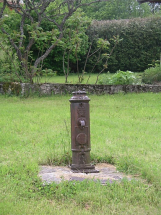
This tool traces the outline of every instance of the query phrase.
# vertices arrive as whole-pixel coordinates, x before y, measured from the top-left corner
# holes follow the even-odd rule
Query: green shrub
[[[108,85],[123,85],[136,84],[140,84],[140,83],[139,79],[135,76],[133,72],[129,71],[124,72],[119,70],[118,72],[111,76],[108,74],[103,74],[100,78],[98,82],[99,84]]]
[[[11,46],[7,45],[5,47],[1,46],[3,47],[0,53],[0,82],[4,83],[13,82],[25,82],[28,80],[25,80],[20,69],[20,64],[18,62],[17,57],[14,52],[14,51]]]
[[[118,70],[126,71],[129,70],[133,72],[142,72],[146,69],[150,67],[149,64],[156,60],[160,57],[161,48],[160,43],[161,45],[161,32],[160,28],[161,24],[161,17],[154,17],[150,18],[142,18],[144,19],[138,18],[125,20],[99,21],[93,21],[91,27],[88,32],[89,38],[92,40],[95,34],[100,38],[107,39],[110,43],[111,50],[114,44],[114,42],[110,39],[118,35],[122,39],[116,47],[108,62],[108,67],[106,71],[111,71],[109,72],[114,73]],[[97,72],[101,70],[102,62],[96,67],[94,72],[99,73]],[[91,64],[97,60],[97,56],[92,56],[89,62]],[[96,45],[97,44],[93,43],[91,51],[96,49]]]
[[[0,82],[4,83],[8,82],[6,83],[11,82],[20,82],[20,80],[15,74],[9,73],[0,73]]]
[[[155,67],[152,67],[145,70],[142,77],[142,82],[148,84],[153,84],[155,82],[160,82],[161,80],[161,69],[160,65],[156,65]]]

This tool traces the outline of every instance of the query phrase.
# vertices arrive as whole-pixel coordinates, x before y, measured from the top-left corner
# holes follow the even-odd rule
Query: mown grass
[[[49,76],[35,77],[34,80],[35,83],[65,83],[65,77],[64,75],[60,76],[56,75],[58,76]],[[95,84],[97,77],[98,74],[84,74],[83,78],[81,82],[81,84]],[[71,84],[75,84],[79,83],[78,75],[76,74],[70,74],[68,78],[68,83]]]
[[[49,76],[35,77],[34,79],[34,83],[65,83],[65,76],[63,75],[64,76],[60,76],[56,75],[58,76]],[[90,74],[86,73],[85,75],[84,73],[83,80],[82,79],[81,84],[95,84],[97,79],[98,74]],[[68,80],[68,84],[78,84],[79,82],[78,75],[76,74],[69,74]],[[140,80],[143,73],[135,73],[135,76]],[[104,73],[108,76],[111,76],[115,73]],[[98,81],[101,78],[102,74],[100,75]],[[96,83],[99,84],[99,82]]]
[[[98,183],[90,182],[86,181],[82,182],[64,182],[59,185],[55,184],[43,186],[41,181],[37,175],[39,171],[39,165],[46,164],[65,165],[71,162],[70,139],[70,112],[68,99],[72,96],[68,95],[64,96],[43,97],[41,98],[36,97],[24,98],[0,96],[0,146],[1,150],[0,157],[0,214],[6,215],[11,214],[15,215],[28,214],[117,214],[161,214],[161,164],[160,166],[161,152],[160,132],[161,124],[161,94],[130,94],[106,95],[102,96],[90,95],[91,135],[91,147],[92,145],[91,158],[93,163],[100,162],[107,162],[115,164],[118,170],[133,175],[138,178],[129,182],[125,180],[121,183],[106,184],[108,186],[103,186]]]

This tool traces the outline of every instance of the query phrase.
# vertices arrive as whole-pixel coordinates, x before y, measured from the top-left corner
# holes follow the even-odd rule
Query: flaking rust
[[[70,101],[71,105],[70,104],[71,116],[71,141],[72,159],[72,163],[70,167],[72,171],[78,173],[78,172],[87,173],[95,173],[100,172],[95,169],[95,166],[91,164],[90,159],[90,153],[91,149],[90,140],[90,121],[89,106],[89,102],[90,100],[86,94],[87,93],[83,90],[84,91],[79,91],[73,92],[73,95],[69,101]]]

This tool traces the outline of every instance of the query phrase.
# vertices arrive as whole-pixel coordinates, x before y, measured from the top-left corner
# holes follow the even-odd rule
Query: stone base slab
[[[94,173],[82,173],[72,172],[72,171],[69,167],[61,166],[41,166],[40,169],[39,176],[45,184],[46,183],[53,183],[51,182],[59,183],[62,181],[66,180],[67,181],[78,181],[89,180],[98,181],[98,179],[101,183],[102,184],[111,183],[115,181],[120,181],[124,178],[125,178],[130,181],[133,178],[130,176],[128,176],[124,174],[117,171],[115,166],[109,164],[104,163],[100,164],[97,164],[95,168],[100,172]]]

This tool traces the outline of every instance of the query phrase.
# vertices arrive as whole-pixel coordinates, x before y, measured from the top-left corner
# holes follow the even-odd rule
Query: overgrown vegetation
[[[161,66],[157,64],[153,67],[151,67],[145,70],[142,77],[142,81],[147,84],[153,84],[159,82],[161,82]]]
[[[100,84],[107,85],[126,85],[141,84],[141,80],[139,80],[138,76],[137,78],[135,74],[130,71],[125,71],[127,72],[121,71],[120,70],[118,71],[113,75],[111,76],[108,74],[103,74],[100,78],[98,83]]]
[[[18,1],[12,3],[8,0],[4,0],[1,5],[0,12],[0,35],[2,42],[2,46],[10,45],[17,57],[22,75],[31,83],[33,82],[33,78],[42,68],[43,62],[55,47],[59,45],[64,52],[63,57],[66,52],[68,56],[69,50],[72,50],[72,52],[78,52],[78,44],[83,34],[78,33],[78,27],[77,22],[79,23],[81,19],[79,15],[82,12],[78,9],[86,5],[86,7],[98,2],[101,2],[101,0],[89,1],[90,2],[84,1],[78,2],[75,0],[68,0],[64,2],[58,0],[58,1],[53,0],[47,1],[40,0],[39,2],[33,1],[24,0],[22,5],[20,1]],[[69,47],[69,44],[67,44],[67,40],[71,42],[73,47]],[[80,31],[87,29],[82,27]],[[33,48],[37,48],[35,52],[33,52]],[[81,47],[80,51],[83,51],[83,48]],[[10,12],[9,7],[11,10]],[[73,49],[76,46],[74,50]]]
[[[160,174],[161,170],[160,163],[161,146],[160,141],[160,132],[161,122],[160,107],[161,105],[160,94],[155,94],[148,93],[144,94],[122,94],[109,96],[107,95],[102,96],[90,95],[91,141],[92,150],[91,155],[92,162],[109,162],[115,164],[118,170],[132,175],[138,179],[130,182],[125,180],[121,183],[108,184],[103,186],[98,183],[86,181],[82,182],[64,182],[60,184],[53,184],[44,186],[38,176],[39,169],[39,165],[62,165],[69,164],[71,160],[70,129],[70,108],[68,100],[71,96],[55,96],[42,98],[32,97],[26,99],[15,97],[0,96],[0,146],[1,150],[0,161],[0,210],[3,215],[16,214],[16,215],[27,214],[105,214],[160,214],[161,210],[161,181]]]

